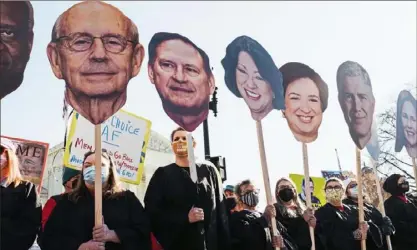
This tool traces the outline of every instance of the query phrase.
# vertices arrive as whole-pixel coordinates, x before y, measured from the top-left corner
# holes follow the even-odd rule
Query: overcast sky
[[[303,62],[319,73],[329,86],[329,107],[325,112],[317,141],[308,145],[310,171],[312,176],[321,176],[320,170],[338,170],[334,148],[338,149],[342,167],[346,170],[353,170],[355,166],[355,146],[351,139],[336,97],[336,69],[343,61],[354,60],[363,65],[370,75],[376,99],[376,112],[381,112],[395,101],[398,94],[408,82],[416,82],[416,2],[321,2],[194,2],[109,2],[121,10],[138,25],[141,41],[146,48],[153,33],[163,31],[176,32],[186,36],[207,52],[211,60],[218,88],[218,117],[209,116],[211,155],[221,155],[227,157],[228,183],[235,183],[245,178],[251,178],[262,186],[262,176],[255,124],[244,101],[231,94],[223,82],[224,72],[220,62],[224,56],[226,47],[236,36],[247,35],[257,40],[268,50],[278,67],[289,61]],[[1,104],[1,134],[51,143],[51,147],[63,141],[64,135],[64,124],[61,118],[64,86],[64,82],[56,79],[51,70],[46,54],[46,47],[50,39],[52,27],[58,15],[75,3],[67,1],[59,2],[37,2],[32,2],[35,13],[35,37],[33,49],[22,86],[15,92],[4,99]],[[301,144],[295,141],[280,111],[274,110],[263,121],[265,145],[271,183],[274,188],[277,179],[290,173],[303,173]],[[153,122],[153,130],[167,136],[176,125],[166,116],[154,86],[149,82],[146,67],[142,67],[140,75],[129,82],[128,99],[124,109],[149,119]],[[198,142],[196,152],[200,159],[204,157],[203,130],[202,124],[194,134]]]

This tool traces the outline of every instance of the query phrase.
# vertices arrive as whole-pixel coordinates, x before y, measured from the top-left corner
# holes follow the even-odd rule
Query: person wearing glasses
[[[315,212],[316,222],[315,232],[319,238],[319,245],[323,245],[324,249],[339,250],[361,250],[361,245],[360,241],[368,239],[369,230],[369,226],[367,222],[359,223],[359,217],[358,210],[353,207],[343,204],[342,201],[344,196],[345,190],[343,182],[337,178],[329,178],[325,184],[325,190],[327,203]]]
[[[0,99],[2,99],[19,88],[23,81],[25,69],[30,57],[33,43],[34,33],[33,34],[34,20],[33,7],[29,1],[0,1],[0,56],[1,60],[0,67]]]
[[[148,75],[151,83],[155,85],[157,91],[161,99],[163,108],[166,114],[177,124],[189,132],[193,131],[208,117],[210,96],[214,93],[215,87],[215,80],[211,69],[208,55],[200,48],[189,39],[179,34],[175,33],[159,32],[152,37],[148,47],[149,56],[148,69]]]
[[[269,226],[272,217],[275,216],[275,210],[273,206],[267,206],[264,213],[257,211],[257,206],[259,202],[259,191],[250,180],[244,180],[235,186],[235,193],[239,203],[243,209],[240,211],[232,213],[230,217],[230,223],[229,221],[232,246],[231,250],[271,250],[275,247],[284,248],[284,243],[282,236],[274,236]]]
[[[15,153],[16,148],[12,141],[2,136],[0,149],[1,153],[0,163],[1,167],[0,184],[0,210],[1,214],[0,227],[0,249],[5,250],[26,250],[30,248],[34,242],[41,222],[41,204],[34,184],[23,180],[19,168],[19,161]]]
[[[51,41],[47,47],[47,54],[53,72],[58,79],[62,79],[66,82],[65,99],[78,113],[94,124],[100,124],[114,114],[125,104],[127,97],[127,86],[130,79],[138,75],[144,56],[144,48],[139,42],[139,34],[136,25],[118,9],[109,4],[99,1],[85,1],[74,5],[59,16],[53,27]]]
[[[383,187],[384,190],[392,195],[384,202],[387,216],[389,216],[396,230],[395,234],[392,238],[392,245],[395,250],[406,250],[417,249],[417,206],[409,201],[406,194],[409,192],[410,186],[404,175],[396,174],[391,174],[385,181]]]
[[[380,211],[376,207],[371,204],[370,200],[367,196],[367,194],[364,189],[363,193],[364,199],[364,210],[365,220],[369,222],[371,232],[374,238],[378,239],[376,242],[381,244],[376,245],[374,240],[367,240],[367,250],[380,249],[387,249],[386,242],[386,236],[391,236],[395,234],[395,229],[389,217],[383,217]],[[343,204],[351,206],[358,210],[358,190],[357,181],[353,179],[349,179],[344,181],[346,185],[346,189],[345,193],[346,197],[343,201]],[[381,245],[384,244],[385,246]]]

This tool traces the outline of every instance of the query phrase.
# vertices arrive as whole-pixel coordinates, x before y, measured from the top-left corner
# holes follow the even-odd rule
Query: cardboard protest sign
[[[133,184],[139,184],[142,176],[147,145],[150,137],[151,129],[151,122],[143,118],[122,110],[120,110],[102,124],[102,131],[101,135],[103,148],[106,149],[113,158],[116,164],[116,169],[122,181]],[[73,113],[72,121],[70,126],[64,153],[64,165],[70,168],[81,170],[84,156],[86,152],[94,150],[94,135],[92,132],[95,127],[84,118],[77,113]]]
[[[51,68],[56,77],[65,81],[65,98],[68,104],[73,107],[76,111],[92,123],[96,125],[102,123],[115,113],[125,104],[127,97],[127,86],[130,80],[139,73],[144,56],[144,48],[139,42],[139,34],[136,25],[118,9],[109,4],[99,1],[85,1],[74,5],[59,16],[53,28],[52,39],[47,48],[47,53]]]
[[[348,126],[351,137],[354,142],[359,149],[362,150],[372,137],[372,127],[375,108],[375,101],[370,78],[366,70],[359,63],[351,61],[346,61],[339,66],[337,72],[337,78],[338,100]]]
[[[299,193],[299,197],[298,198],[306,204],[306,200],[305,185],[308,184],[310,185],[310,189],[312,202],[312,207],[316,209],[327,203],[326,202],[324,190],[325,184],[325,179],[320,177],[310,177],[310,181],[306,182],[304,175],[294,174],[290,174],[289,176],[290,178],[296,185],[297,192]]]
[[[315,141],[318,136],[318,131],[322,122],[323,114],[327,107],[328,103],[328,86],[320,76],[320,75],[307,65],[297,62],[289,62],[282,66],[280,70],[283,76],[283,83],[285,103],[285,110],[283,114],[287,121],[288,125],[292,132],[296,140],[305,143],[309,143]]]
[[[267,50],[259,43],[255,40],[247,36],[240,36],[233,40],[226,48],[226,54],[221,62],[225,72],[224,78],[227,87],[235,96],[244,100],[248,107],[252,117],[255,121],[260,121],[270,113],[274,109],[282,110],[284,106],[282,80],[282,75]]]
[[[395,151],[399,152],[405,147],[407,152],[409,156],[413,158],[417,158],[417,101],[409,91],[404,90],[399,93],[397,101],[396,124],[396,130]]]
[[[333,171],[321,170],[323,178],[325,178],[325,180],[328,180],[330,178],[337,178],[341,180],[344,180],[345,178],[342,172],[340,171]]]
[[[23,82],[24,74],[32,50],[34,34],[33,32],[34,22],[34,16],[32,4],[28,1],[0,1],[0,18],[1,40],[1,45],[0,56],[1,60],[0,65],[0,100],[13,92],[19,88]]]
[[[208,117],[210,96],[214,93],[215,87],[215,80],[212,72],[208,55],[188,38],[176,33],[160,32],[153,35],[148,48],[149,53],[148,74],[150,81],[155,87],[161,99],[163,108],[166,114],[177,124],[188,132],[192,132]]]
[[[46,165],[47,155],[48,157],[49,144],[47,143],[5,136],[0,136],[6,138],[12,141],[16,148],[16,154],[19,160],[20,166],[20,170],[21,174],[24,179],[29,181],[38,186],[41,186],[43,175],[44,169]]]

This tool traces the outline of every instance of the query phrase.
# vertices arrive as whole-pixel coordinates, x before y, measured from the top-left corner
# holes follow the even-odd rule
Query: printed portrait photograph
[[[215,81],[210,64],[209,58],[205,51],[199,47],[188,38],[177,33],[160,32],[153,35],[148,47],[149,58],[148,67],[148,74],[150,81],[155,87],[161,100],[164,111],[172,121],[189,132],[193,131],[208,117],[210,97],[214,92],[215,88]]]
[[[24,78],[24,73],[32,50],[34,35],[33,29],[34,25],[34,14],[32,4],[28,1],[1,1],[0,4],[0,100],[2,99],[16,90],[21,86]]]
[[[127,94],[127,88],[129,81],[139,73],[145,52],[139,41],[139,32],[137,26],[117,8],[107,3],[96,1],[85,1],[74,5],[59,16],[52,29],[51,40],[47,47],[47,55],[53,72],[57,78],[65,81],[65,98],[68,104],[93,124],[101,124],[126,104]]]
[[[375,108],[375,101],[371,81],[368,72],[359,63],[351,61],[346,61],[339,66],[337,72],[337,80],[338,100],[350,133],[352,139],[358,148],[362,150],[368,143],[372,136],[372,127]]]
[[[249,109],[252,118],[256,121],[260,121],[270,113],[273,109],[282,110],[284,106],[282,80],[282,75],[267,50],[257,41],[247,36],[239,36],[230,43],[226,49],[226,54],[221,63],[224,69],[225,73],[224,79],[227,87],[237,98],[243,98]]]
[[[328,87],[326,83],[321,77],[320,75],[307,65],[299,62],[290,62],[285,64],[279,69],[283,76],[283,83],[285,103],[285,110],[282,111],[284,116],[287,121],[289,127],[297,141],[305,143],[309,143],[315,141],[318,136],[320,126],[322,122],[324,112],[327,108],[328,104]]]
[[[409,156],[413,158],[417,158],[417,101],[409,91],[404,90],[399,93],[397,102],[396,121],[396,129],[395,152],[401,152],[404,146]]]

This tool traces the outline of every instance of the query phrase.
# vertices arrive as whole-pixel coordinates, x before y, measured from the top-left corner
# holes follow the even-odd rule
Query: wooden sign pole
[[[97,124],[99,125],[95,125],[95,171],[96,169],[95,176],[95,210],[95,225],[98,226],[102,225],[103,221],[102,216],[102,180],[101,176],[102,160],[101,129],[101,124]]]
[[[364,215],[363,186],[362,180],[361,161],[361,151],[360,149],[356,147],[356,170],[357,174],[358,192],[358,197],[359,217],[359,223],[365,222],[364,221]],[[362,250],[366,250],[366,240],[361,240],[361,248]]]
[[[384,206],[384,199],[382,193],[381,185],[380,183],[380,179],[377,172],[377,168],[376,164],[377,164],[371,157],[371,161],[372,163],[373,169],[376,179],[377,192],[378,194],[380,211],[384,218],[386,215],[386,214]],[[390,236],[386,236],[388,250],[392,250],[392,247],[391,240]]]
[[[263,179],[266,195],[268,205],[273,205],[273,201],[272,196],[270,185],[269,174],[267,164],[266,157],[263,134],[262,125],[260,121],[256,121],[257,132],[259,149],[261,161],[262,170],[263,174]],[[271,217],[271,222],[273,234],[273,235],[278,237],[279,233],[277,229],[276,219],[274,216],[272,219]],[[276,250],[280,250],[280,248],[275,248]]]
[[[412,158],[412,164],[413,162],[412,166],[413,164],[414,175],[416,183],[417,183],[417,162],[416,158]],[[417,186],[416,187],[417,189]]]
[[[306,195],[306,199],[307,207],[311,209],[312,209],[311,193],[310,184],[310,178],[308,160],[308,154],[307,145],[306,143],[302,143],[303,162],[304,170],[304,180],[305,186],[304,184]],[[311,250],[315,250],[315,239],[314,228],[310,226],[309,229],[310,233],[311,243],[312,243]]]

